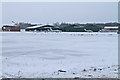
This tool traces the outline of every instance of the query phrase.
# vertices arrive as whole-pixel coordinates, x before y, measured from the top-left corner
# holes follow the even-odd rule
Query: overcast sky
[[[4,2],[2,7],[3,9],[3,24],[11,24],[11,22],[12,20],[16,22],[23,22],[40,23],[45,24],[57,22],[63,22],[80,23],[97,22],[117,22],[118,20],[118,3],[116,2],[36,2],[32,3],[28,2],[9,2],[8,3]]]

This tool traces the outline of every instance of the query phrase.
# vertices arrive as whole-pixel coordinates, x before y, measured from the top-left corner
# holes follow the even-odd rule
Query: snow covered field
[[[69,78],[80,77],[84,78],[88,77],[99,78],[107,78],[105,77],[113,78],[117,78],[118,76],[117,67],[118,69],[118,34],[116,33],[76,33],[72,32],[64,33],[48,33],[24,32],[18,33],[20,32],[4,32],[2,33],[3,37],[3,56],[2,54],[3,62],[3,66],[2,64],[3,70],[3,77],[16,77],[37,78]]]

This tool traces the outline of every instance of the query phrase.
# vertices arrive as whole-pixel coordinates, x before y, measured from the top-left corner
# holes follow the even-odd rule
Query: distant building
[[[105,28],[99,31],[101,32],[118,32],[118,26],[113,26],[115,27],[110,26],[108,27],[103,27]]]
[[[20,26],[12,26],[6,25],[2,27],[2,31],[16,31],[20,32]]]

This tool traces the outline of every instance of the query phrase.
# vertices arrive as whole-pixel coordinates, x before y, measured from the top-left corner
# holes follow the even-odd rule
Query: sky
[[[118,20],[118,3],[116,2],[3,2],[2,7],[2,23],[5,24],[10,24],[13,22],[11,21],[18,22],[25,22],[36,23],[47,24],[51,24],[57,22],[61,22],[78,23],[95,23],[100,22],[98,23],[105,22],[117,22]]]

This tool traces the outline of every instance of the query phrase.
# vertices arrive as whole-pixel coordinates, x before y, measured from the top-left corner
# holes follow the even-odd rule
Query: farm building
[[[20,26],[12,26],[6,25],[2,27],[2,31],[16,31],[20,32]]]
[[[118,26],[114,27],[110,26],[112,27],[103,27],[105,28],[99,31],[101,32],[118,32],[118,28],[120,28]]]

